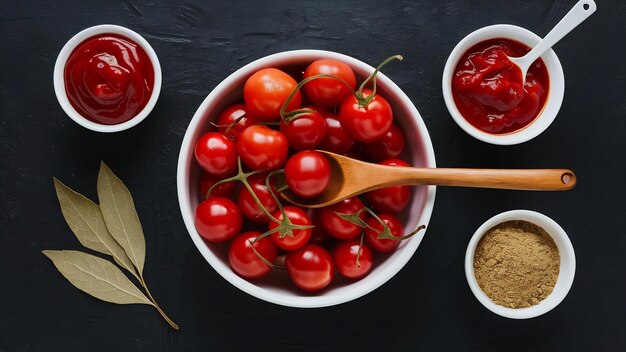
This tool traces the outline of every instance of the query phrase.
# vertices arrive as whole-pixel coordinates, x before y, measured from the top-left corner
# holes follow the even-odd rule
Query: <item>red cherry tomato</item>
[[[352,147],[347,152],[342,154],[343,155],[347,157],[359,160],[367,160],[363,155],[361,150],[363,146],[359,143],[354,143]]]
[[[257,223],[267,223],[269,219],[265,212],[259,207],[250,193],[247,188],[241,185],[237,201],[240,210],[245,217]],[[248,177],[248,182],[263,206],[271,213],[275,212],[278,208],[278,205],[270,194],[266,186],[266,179],[267,173],[260,173]],[[269,183],[275,193],[275,186],[273,178]]]
[[[392,124],[393,119],[393,115],[391,107],[385,98],[376,94],[367,106],[361,108],[355,96],[350,96],[341,104],[339,112],[339,117],[341,124],[347,132],[354,140],[365,143],[373,142],[382,138],[389,130]],[[368,89],[363,89],[363,96],[367,97],[373,93]]]
[[[321,208],[319,214],[322,226],[328,234],[336,238],[345,240],[355,238],[362,232],[362,228],[343,219],[336,215],[335,212],[347,214],[354,214],[361,210],[364,206],[358,197],[352,197],[324,208]],[[366,212],[362,212],[358,217],[362,220],[366,220]]]
[[[350,150],[354,143],[352,137],[345,131],[336,115],[329,113],[324,113],[326,124],[326,131],[325,136],[318,148],[321,149],[339,154],[342,154]]]
[[[315,244],[320,246],[324,246],[327,248],[331,243],[333,239],[324,229],[320,224],[321,224],[320,216],[319,215],[320,211],[311,209],[308,216],[312,219],[312,223],[316,225],[312,230],[312,234],[309,243]]]
[[[233,195],[235,191],[237,186],[237,182],[232,181],[230,182],[223,183],[215,187],[212,191],[210,196],[215,197],[225,197],[229,198]],[[219,180],[207,174],[202,174],[200,182],[200,194],[203,200],[204,199],[209,189]]]
[[[222,134],[218,132],[209,132],[200,137],[195,147],[195,156],[202,169],[211,175],[217,178],[223,178],[232,175],[237,167],[237,147],[235,143],[227,138]]]
[[[316,104],[324,106],[335,106],[340,104],[344,100],[352,94],[356,87],[356,78],[352,69],[347,65],[341,62],[334,60],[326,60],[324,59],[315,61],[308,66],[304,73],[304,78],[306,78],[320,74],[325,74],[340,78],[346,82],[330,78],[319,78],[306,83],[304,87],[307,97]]]
[[[236,204],[230,199],[223,197],[211,197],[198,205],[195,212],[195,225],[198,232],[205,240],[212,242],[224,242],[230,240],[240,232],[242,225],[242,218],[241,213]]]
[[[229,249],[228,256],[230,265],[235,272],[246,279],[256,279],[265,276],[273,269],[268,265],[254,252],[253,248],[265,259],[271,263],[275,263],[277,256],[277,249],[273,242],[267,237],[261,239],[255,242],[254,241],[261,233],[257,231],[250,231],[241,234],[234,239]]]
[[[242,161],[249,167],[255,170],[274,170],[279,168],[285,163],[288,153],[288,143],[284,134],[261,125],[254,125],[245,129],[240,135],[237,141],[237,148]]]
[[[324,117],[319,112],[315,111],[314,112],[302,115],[287,123],[281,123],[280,130],[286,137],[289,145],[292,149],[297,151],[309,149],[313,149],[321,143],[326,133],[326,123]]]
[[[271,234],[271,238],[275,245],[281,249],[291,251],[299,249],[305,246],[310,240],[312,233],[312,228],[307,229],[299,229],[293,230],[293,237],[286,235],[282,238],[280,232],[275,232]],[[312,222],[306,213],[300,208],[293,206],[285,206],[284,209],[287,216],[293,224],[298,225],[311,226]],[[283,213],[279,210],[273,213],[273,216],[279,220],[283,220]],[[269,230],[272,230],[278,227],[278,223],[271,221],[269,223]]]
[[[316,225],[315,226],[312,231],[312,235],[309,241],[309,243],[310,243],[326,247],[329,243],[330,244],[333,238],[324,230],[322,226]]]
[[[315,291],[320,290],[329,285],[333,278],[334,274],[334,270],[332,258],[328,252],[323,248],[314,244],[309,244],[304,247],[296,251],[287,253],[285,262],[289,276],[294,284],[301,289],[308,291]]]
[[[373,264],[373,253],[369,246],[364,242],[361,247],[361,242],[359,238],[355,239],[349,240],[339,242],[335,248],[333,254],[334,262],[340,274],[349,279],[357,280],[366,276],[372,268]]]
[[[376,251],[382,253],[386,253],[393,252],[399,245],[401,240],[387,239],[378,239],[379,234],[371,229],[366,228],[364,232],[366,242]],[[399,237],[403,236],[403,228],[399,219],[392,215],[386,214],[377,214],[380,219],[385,222],[394,236]],[[380,231],[383,231],[383,226],[378,220],[371,216],[366,222],[370,226]]]
[[[369,203],[377,212],[390,213],[399,213],[406,207],[409,202],[411,195],[411,188],[408,186],[391,186],[366,193],[366,198]],[[409,164],[400,159],[390,159],[380,163],[381,165],[396,166],[409,166]]]
[[[246,108],[244,104],[236,104],[229,107],[222,112],[219,116],[217,121],[218,129],[221,133],[225,133],[226,129],[232,124],[239,118],[246,115]],[[240,133],[244,130],[251,124],[249,119],[246,117],[244,117],[236,123],[229,131],[227,137],[231,137],[236,140]]]
[[[297,195],[303,197],[313,197],[322,193],[326,188],[330,182],[330,163],[322,153],[311,150],[299,152],[292,156],[288,161],[285,167],[285,179],[289,189]]]
[[[280,70],[273,68],[268,68],[257,71],[246,82],[244,86],[244,99],[248,114],[251,119],[256,122],[271,121],[280,118],[280,111],[282,106],[298,83],[288,74]],[[299,108],[302,100],[301,94],[298,90],[289,104],[286,111],[290,111]]]
[[[405,145],[405,136],[401,129],[397,125],[393,124],[389,130],[380,140],[370,143],[363,144],[363,152],[367,155],[369,159],[379,162],[388,159],[394,159],[400,157]]]

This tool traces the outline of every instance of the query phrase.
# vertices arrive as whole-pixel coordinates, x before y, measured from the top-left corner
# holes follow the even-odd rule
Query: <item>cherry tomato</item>
[[[349,135],[356,141],[367,143],[373,142],[382,138],[389,130],[392,124],[393,118],[392,109],[387,100],[377,93],[367,106],[361,108],[355,96],[350,96],[341,104],[339,112],[339,117],[341,124]],[[373,93],[368,89],[363,89],[363,96],[367,97]]]
[[[306,78],[320,74],[325,74],[340,78],[346,82],[330,78],[321,78],[315,79],[305,84],[304,87],[307,97],[316,104],[324,106],[334,106],[338,105],[351,95],[356,87],[356,78],[352,69],[347,65],[339,61],[322,59],[315,61],[308,66],[304,73],[304,78]]]
[[[310,211],[309,216],[312,220],[312,224],[316,224],[312,230],[312,234],[309,243],[310,243],[322,246],[326,246],[330,244],[333,239],[324,229],[321,225],[321,219],[320,221],[319,211],[315,210],[316,211]]]
[[[329,113],[324,113],[326,124],[326,131],[325,136],[318,148],[339,154],[342,154],[350,150],[354,143],[352,137],[345,131],[336,115]]]
[[[297,151],[309,149],[313,149],[321,143],[326,133],[326,123],[324,118],[319,112],[315,111],[314,112],[302,115],[287,123],[281,123],[280,130],[286,137],[289,145],[292,149]]]
[[[405,136],[401,129],[397,125],[393,124],[389,130],[380,140],[370,143],[363,144],[363,151],[368,157],[368,158],[378,162],[388,159],[394,159],[399,157],[403,150],[405,145]]]
[[[352,147],[346,152],[341,155],[343,155],[347,157],[359,160],[366,160],[362,153],[362,145],[359,143],[354,143]]]
[[[237,147],[235,143],[227,138],[222,134],[218,132],[209,132],[200,137],[195,147],[195,156],[202,169],[214,177],[219,178],[223,178],[232,175],[237,167]]]
[[[229,182],[223,183],[215,187],[212,191],[210,196],[215,197],[225,197],[230,198],[234,193],[237,186],[237,183],[233,181]],[[209,189],[219,180],[207,174],[202,174],[200,182],[200,194],[203,200],[204,199]]]
[[[303,197],[313,197],[322,193],[326,188],[330,182],[330,163],[322,153],[311,150],[299,152],[292,156],[288,161],[285,167],[285,179],[289,189],[297,195]]]
[[[228,256],[230,265],[235,272],[246,279],[256,279],[265,276],[273,269],[259,257],[260,255],[269,262],[274,263],[277,257],[277,249],[273,242],[267,237],[261,239],[255,242],[254,241],[261,233],[257,231],[250,231],[241,234],[234,239],[229,249]],[[259,254],[257,255],[252,248],[254,248]]]
[[[366,193],[366,198],[369,203],[376,211],[386,213],[399,213],[406,207],[409,202],[411,195],[411,188],[408,186],[391,186]],[[396,166],[409,166],[409,164],[400,159],[390,159],[380,163],[381,165]]]
[[[309,244],[304,247],[296,251],[289,252],[286,256],[285,262],[289,276],[294,284],[301,289],[308,291],[315,291],[320,290],[329,285],[333,278],[334,274],[334,270],[332,256],[323,248],[314,244]]]
[[[373,253],[369,246],[364,242],[361,247],[361,242],[359,238],[355,239],[342,241],[335,247],[333,255],[335,265],[341,275],[350,279],[357,280],[366,276],[372,268],[373,264]]]
[[[212,242],[224,242],[230,240],[240,232],[242,225],[242,218],[240,210],[232,200],[224,197],[212,197],[200,203],[197,207],[195,213],[195,225],[198,232],[205,240]]]
[[[246,108],[244,104],[236,104],[229,107],[222,112],[219,116],[217,121],[218,129],[221,133],[225,133],[226,129],[239,118],[246,115]],[[227,137],[230,137],[236,140],[240,133],[244,131],[250,124],[251,126],[250,120],[246,117],[244,117],[236,123],[229,131]]]
[[[279,168],[285,163],[288,153],[288,143],[284,134],[261,125],[254,125],[245,129],[240,135],[237,142],[237,148],[242,161],[249,167],[255,170],[274,170]]]
[[[354,214],[365,207],[358,197],[352,197],[324,208],[321,208],[319,214],[322,226],[328,234],[336,238],[345,240],[355,238],[362,232],[362,228],[343,219],[336,215],[335,212],[347,214]],[[358,217],[362,220],[366,220],[366,212],[362,212]]]
[[[305,246],[310,240],[312,233],[312,228],[307,229],[299,229],[293,230],[293,237],[286,235],[282,238],[280,232],[275,232],[271,234],[271,238],[275,245],[281,249],[291,251],[299,249]],[[293,206],[285,206],[284,210],[291,222],[296,225],[312,226],[312,222],[306,213],[300,208]],[[279,210],[271,214],[279,220],[283,220],[283,213]],[[269,230],[272,230],[278,227],[278,223],[271,221],[269,223]]]
[[[271,121],[280,118],[280,111],[282,106],[298,83],[288,74],[280,70],[273,68],[268,68],[257,71],[246,82],[244,86],[244,99],[248,114],[251,119],[256,122]],[[302,94],[298,91],[289,104],[286,111],[290,111],[299,108],[302,100]]]
[[[265,212],[259,207],[250,193],[247,188],[241,185],[237,201],[240,210],[245,217],[257,223],[267,223],[269,219]],[[248,182],[263,206],[271,213],[275,212],[278,208],[278,205],[270,194],[266,186],[266,179],[267,173],[260,173],[248,177]],[[273,178],[269,183],[275,193],[275,186]]]
[[[388,239],[378,239],[379,234],[371,229],[366,228],[364,232],[366,242],[376,251],[382,253],[386,253],[393,252],[400,245],[400,240]],[[393,235],[399,237],[403,236],[403,228],[399,219],[392,215],[386,214],[377,214],[380,219],[388,226],[392,234]],[[383,226],[378,220],[371,216],[366,222],[370,226],[380,231],[383,231]]]

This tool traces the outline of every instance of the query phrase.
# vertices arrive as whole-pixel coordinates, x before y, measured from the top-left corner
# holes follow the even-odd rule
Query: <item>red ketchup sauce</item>
[[[115,34],[103,34],[89,38],[77,46],[68,59],[64,70],[65,87],[70,103],[82,116],[94,122],[109,125],[118,124],[129,120],[138,114],[147,104],[151,96],[154,85],[154,73],[153,66],[146,52],[137,44],[128,38]]]
[[[475,127],[487,133],[502,134],[513,132],[521,129],[533,122],[543,109],[549,92],[549,76],[543,60],[539,59],[532,64],[527,73],[525,84],[522,87],[522,77],[521,70],[509,61],[506,56],[521,57],[531,50],[524,44],[514,40],[502,38],[498,38],[481,42],[470,48],[461,58],[455,69],[452,81],[452,92],[455,103],[462,116]]]

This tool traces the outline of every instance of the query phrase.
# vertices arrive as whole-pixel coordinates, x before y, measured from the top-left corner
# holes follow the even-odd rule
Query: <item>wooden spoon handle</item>
[[[398,170],[394,184],[434,185],[469,187],[523,190],[548,190],[563,191],[572,189],[576,184],[576,176],[570,169],[473,169],[451,168],[396,168],[403,171]]]

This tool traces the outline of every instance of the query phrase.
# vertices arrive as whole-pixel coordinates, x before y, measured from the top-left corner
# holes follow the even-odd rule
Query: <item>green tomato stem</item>
[[[376,81],[376,77],[378,73],[386,64],[396,59],[400,61],[404,60],[402,55],[394,55],[384,60],[381,64],[380,63],[371,75],[366,79],[362,83],[356,93],[355,96],[358,102],[361,107],[366,107],[371,101],[374,97],[376,93],[377,86]],[[363,97],[363,90],[366,86],[369,81],[372,81],[373,88],[372,89],[372,93],[367,97]]]
[[[258,237],[253,241],[248,240],[255,255],[262,261],[271,268],[274,269],[282,270],[286,270],[286,268],[273,263],[272,263],[264,257],[258,252],[254,246],[254,243],[260,238]]]
[[[302,86],[303,87],[306,83],[321,78],[329,78],[337,80],[344,83],[354,94],[356,94],[348,82],[338,77],[326,74],[318,74],[304,79],[297,84],[283,104],[280,111],[280,116],[283,122],[286,123],[304,114],[312,113],[315,110],[307,109],[300,109],[294,110],[290,112],[286,112],[286,109]]]
[[[219,181],[210,187],[205,196],[205,200],[209,198],[210,195],[214,188],[221,184],[228,182],[236,181],[241,182],[250,194],[253,199],[257,205],[270,219],[274,221],[278,221],[266,208],[260,201],[258,197],[254,192],[252,188],[247,179],[251,176],[262,172],[264,171],[257,171],[257,170],[246,173],[244,172],[242,166],[241,159],[242,158],[238,157],[238,171],[236,175]],[[268,188],[269,193],[272,194],[271,188]]]
[[[357,268],[360,268],[361,266],[360,262],[360,258],[362,251],[364,235],[365,234],[361,233],[360,240],[359,248],[357,253],[356,260],[355,264]]]

